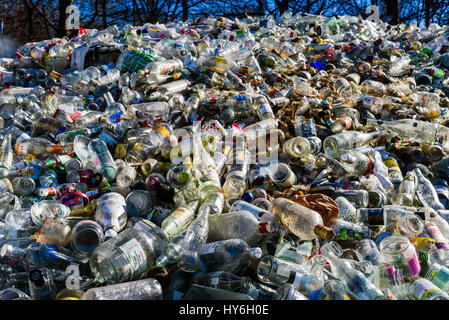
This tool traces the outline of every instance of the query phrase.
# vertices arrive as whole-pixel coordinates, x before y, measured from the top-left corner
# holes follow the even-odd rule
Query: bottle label
[[[272,114],[273,112],[270,105],[268,104],[260,104],[259,107],[259,111],[261,115],[263,115],[267,113]]]
[[[161,126],[155,126],[153,129],[158,132],[162,134],[165,138],[166,137],[170,136],[170,133],[165,127]]]
[[[422,279],[418,279],[420,280],[415,281],[413,285],[412,294],[415,299],[420,300],[425,300],[426,296],[430,293],[435,291],[439,291],[439,289],[429,281]]]
[[[384,160],[384,163],[386,167],[387,167],[389,172],[392,171],[396,171],[401,172],[401,171],[398,165],[396,160],[392,159],[387,159],[389,160]]]
[[[18,143],[16,147],[16,153],[19,155],[25,155],[27,152],[26,144],[20,143]]]
[[[345,228],[343,228],[339,230],[337,234],[337,240],[360,240],[365,238],[365,234],[360,232],[357,232],[351,229]]]
[[[125,255],[129,263],[131,269],[130,272],[130,278],[139,271],[145,266],[147,262],[146,255],[142,247],[136,239],[132,239],[119,247]]]
[[[97,170],[101,168],[101,163],[100,159],[97,154],[98,153],[94,152],[90,154],[92,155],[91,156],[92,162],[94,166]]]
[[[17,140],[15,141],[20,142],[24,140],[31,139],[31,138],[28,134],[24,133],[22,133],[17,139]]]
[[[434,270],[434,271],[431,272],[431,276],[434,278],[432,280],[433,284],[434,284],[442,290],[445,290],[448,285],[449,281],[449,269],[443,266],[442,266],[439,271]]]
[[[181,207],[172,212],[170,216],[176,220],[180,223],[180,225],[184,226],[194,218],[194,212],[182,207]]]
[[[408,261],[408,266],[409,264],[410,271],[412,275],[413,276],[418,275],[421,269],[421,268],[419,260],[417,254],[415,253],[412,258]]]
[[[431,238],[435,239],[436,241],[435,246],[439,249],[449,249],[449,245],[447,243],[445,239],[436,225],[432,223],[426,223],[424,228]]]

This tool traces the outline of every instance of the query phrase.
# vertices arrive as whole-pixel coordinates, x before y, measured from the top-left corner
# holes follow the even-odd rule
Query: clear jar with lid
[[[414,247],[407,237],[400,235],[391,235],[380,242],[380,255],[383,263],[386,264],[389,275],[394,278],[398,276],[403,278],[398,280],[410,279],[419,274],[420,270],[420,265],[418,257]]]

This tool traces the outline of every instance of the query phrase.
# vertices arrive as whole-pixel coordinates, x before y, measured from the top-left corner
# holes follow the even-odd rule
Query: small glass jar
[[[407,237],[400,235],[391,235],[380,242],[380,254],[383,263],[387,265],[390,276],[395,277],[401,272],[403,279],[410,279],[419,274],[420,270],[420,263],[414,247]]]
[[[406,215],[398,219],[396,223],[396,229],[398,233],[405,236],[409,239],[412,239],[418,236],[423,231],[424,227],[424,225],[422,221],[418,216],[414,214],[409,214],[411,215]]]
[[[271,165],[268,170],[270,180],[277,185],[286,188],[290,187],[296,183],[297,179],[296,175],[292,171],[289,166],[283,163],[276,163],[272,165]]]

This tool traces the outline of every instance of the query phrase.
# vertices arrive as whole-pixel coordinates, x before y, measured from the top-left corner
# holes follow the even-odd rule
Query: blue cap
[[[246,192],[242,195],[242,199],[247,202],[250,203],[254,200],[254,197],[252,193],[247,191],[248,192]]]

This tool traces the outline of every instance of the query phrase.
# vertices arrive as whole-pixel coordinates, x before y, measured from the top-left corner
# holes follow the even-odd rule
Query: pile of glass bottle
[[[329,18],[309,15],[292,15],[287,12],[276,20],[270,17],[235,19],[208,17],[180,23],[117,27],[112,26],[103,31],[87,30],[76,37],[29,43],[17,49],[16,58],[0,58],[0,141],[0,299],[119,299],[366,300],[388,299],[411,300],[449,299],[449,156],[448,97],[449,43],[447,26],[386,25],[347,16]]]

